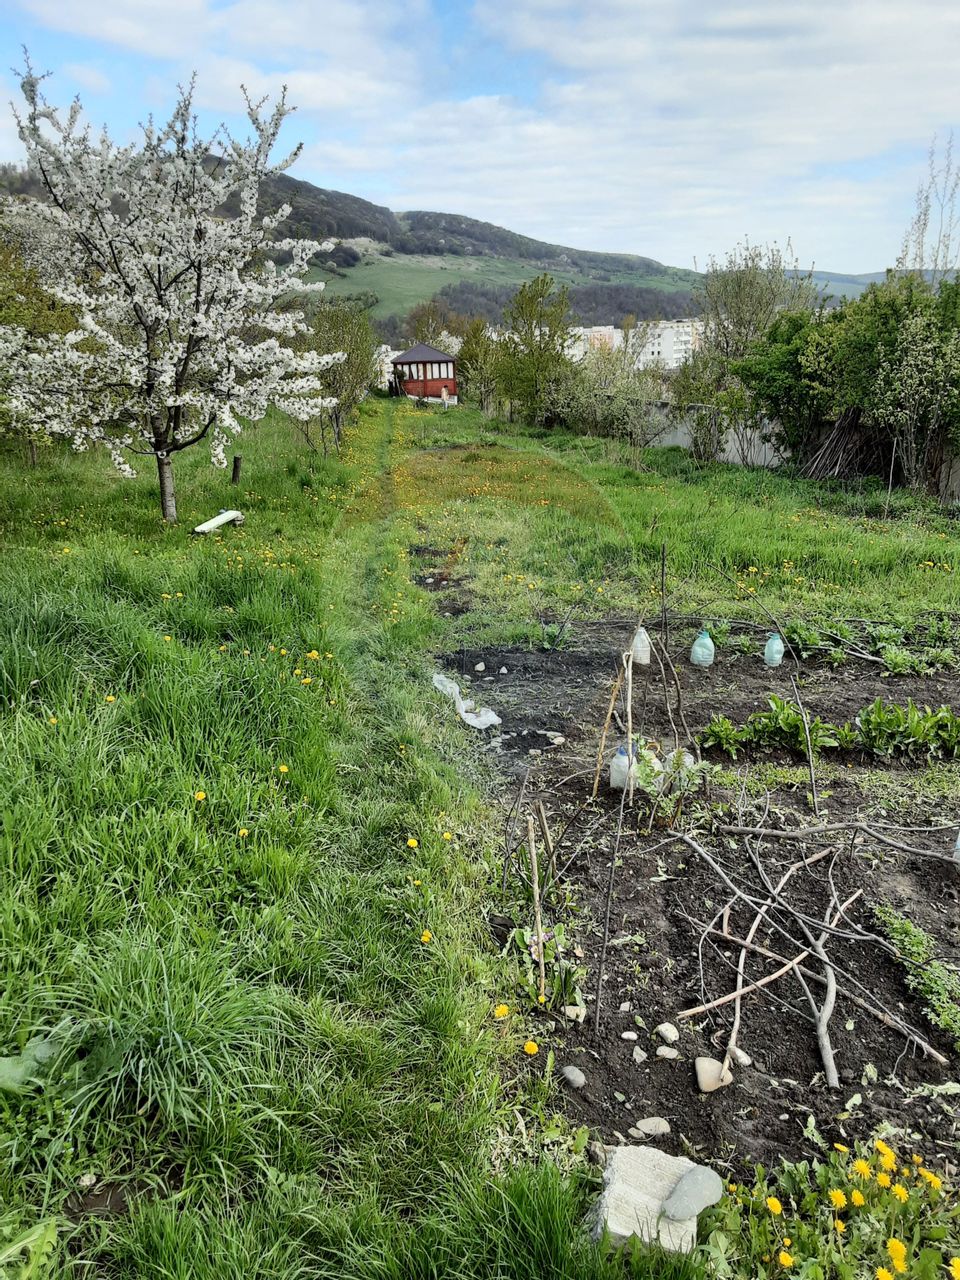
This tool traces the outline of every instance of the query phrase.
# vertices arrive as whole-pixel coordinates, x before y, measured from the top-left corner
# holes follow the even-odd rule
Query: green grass
[[[361,262],[341,274],[315,269],[312,276],[327,281],[327,292],[332,296],[353,295],[364,292],[377,294],[378,302],[370,313],[377,318],[405,314],[417,304],[430,298],[445,286],[464,280],[476,283],[516,287],[542,273],[543,265],[533,260],[490,256],[395,254],[388,256],[371,249],[365,253]],[[605,283],[633,284],[666,292],[688,291],[694,274],[668,269],[663,273],[649,276],[627,271],[605,273]],[[559,263],[548,268],[557,284],[584,285],[596,282],[596,274],[565,268]]]
[[[550,1062],[523,1056],[524,1015],[495,1023],[491,1007],[514,994],[482,924],[495,831],[476,789],[466,735],[429,694],[425,654],[440,630],[431,606],[408,582],[405,555],[415,529],[397,502],[394,462],[405,453],[405,414],[380,400],[369,404],[342,460],[309,457],[286,425],[275,418],[244,439],[244,484],[239,496],[199,453],[178,459],[180,527],[161,528],[153,476],[122,482],[102,457],[53,452],[30,474],[9,450],[0,484],[4,562],[0,582],[0,722],[5,758],[0,804],[0,1056],[39,1055],[34,1080],[0,1094],[0,1197],[13,1231],[54,1217],[62,1230],[58,1269],[128,1276],[597,1277],[623,1274],[581,1231],[589,1180],[563,1175],[538,1157]],[[128,1214],[69,1223],[62,1214],[90,1177],[128,1199]],[[190,539],[194,522],[238,501],[248,520],[212,539]],[[514,1107],[525,1113],[533,1138],[517,1145]],[[645,1276],[654,1264],[644,1255],[632,1271]]]
[[[497,833],[469,737],[429,693],[430,652],[472,636],[538,637],[544,618],[636,612],[656,600],[659,546],[667,542],[671,597],[689,608],[759,613],[756,596],[791,613],[891,618],[953,607],[954,525],[925,506],[908,505],[887,525],[860,511],[867,498],[737,468],[696,468],[674,451],[650,451],[638,473],[597,442],[497,429],[470,410],[434,414],[378,399],[367,402],[341,459],[318,459],[276,415],[243,438],[244,482],[238,495],[198,450],[176,460],[181,526],[161,527],[153,475],[124,482],[101,456],[50,451],[32,473],[9,448],[0,475],[0,724],[5,760],[0,802],[0,1056],[37,1055],[39,1083],[0,1093],[0,1195],[6,1235],[53,1217],[60,1222],[62,1272],[141,1276],[564,1277],[619,1277],[624,1268],[590,1245],[580,1226],[591,1179],[562,1139],[547,1161],[539,1132],[552,1127],[548,1053],[525,1060],[523,1007],[503,1025],[490,1017],[496,1002],[517,1003],[515,977],[490,948],[482,913],[495,896]],[[448,619],[413,581],[416,544],[436,546],[468,581],[473,611]],[[131,1211],[103,1221],[62,1216],[89,1175],[127,1197]],[[190,526],[232,504],[244,508],[246,525],[192,540]],[[691,1273],[643,1254],[630,1265],[634,1275]]]

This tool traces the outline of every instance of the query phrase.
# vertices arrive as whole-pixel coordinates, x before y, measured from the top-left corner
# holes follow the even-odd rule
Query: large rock
[[[732,1083],[733,1076],[729,1068],[724,1068],[723,1063],[711,1057],[699,1056],[695,1060],[695,1069],[698,1086],[701,1092],[708,1093],[715,1091]]]
[[[603,1188],[597,1207],[595,1231],[597,1237],[606,1229],[612,1242],[621,1246],[634,1235],[647,1242],[658,1242],[663,1248],[676,1252],[690,1252],[696,1244],[697,1223],[696,1210],[684,1220],[668,1216],[665,1207],[685,1178],[695,1172],[710,1173],[723,1188],[717,1175],[683,1157],[670,1156],[653,1147],[628,1145],[608,1149]],[[680,1208],[684,1202],[706,1204],[716,1202],[705,1198],[708,1191],[706,1180],[690,1181],[676,1204]]]
[[[696,1165],[683,1174],[663,1203],[663,1211],[667,1218],[674,1221],[683,1222],[693,1219],[704,1209],[718,1202],[723,1194],[723,1183],[719,1175],[713,1170],[705,1166]]]

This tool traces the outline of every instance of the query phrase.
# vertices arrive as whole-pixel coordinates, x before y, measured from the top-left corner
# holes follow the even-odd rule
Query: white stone
[[[698,1086],[701,1092],[708,1093],[715,1091],[732,1083],[733,1076],[729,1068],[724,1068],[723,1063],[711,1057],[699,1056],[695,1059],[695,1068]]]
[[[621,1039],[625,1041],[638,1041],[638,1032],[628,1030],[621,1033]]]
[[[648,1059],[648,1053],[638,1046],[634,1047],[632,1056],[634,1061],[637,1065],[641,1065]]]
[[[499,669],[499,674],[501,675],[508,674],[508,669],[504,666]]]
[[[566,1065],[561,1068],[560,1073],[564,1080],[576,1090],[582,1089],[586,1084],[586,1077],[582,1070],[573,1065]]]
[[[656,1057],[663,1059],[674,1060],[680,1057],[679,1051],[674,1047],[666,1045],[660,1045],[656,1051]]]
[[[675,1025],[669,1022],[665,1022],[655,1027],[655,1032],[666,1044],[674,1044],[679,1040],[680,1036],[679,1031]]]
[[[744,1051],[740,1047],[735,1045],[730,1051],[730,1055],[736,1064],[742,1067],[748,1067],[752,1065],[752,1059],[749,1054]]]
[[[583,1023],[586,1015],[586,1008],[582,1005],[569,1005],[564,1007],[563,1011],[565,1016],[572,1021],[579,1023]]]
[[[682,1176],[663,1203],[663,1211],[668,1219],[681,1222],[696,1218],[701,1211],[719,1201],[723,1193],[723,1182],[719,1175],[712,1169],[705,1166],[696,1165]]]
[[[619,1008],[619,1012],[624,1013],[630,1012],[632,1006],[630,1001],[625,1001],[620,1004]]]
[[[651,1117],[639,1120],[627,1131],[631,1136],[639,1138],[650,1138],[668,1135],[672,1131],[669,1122],[661,1117]]]
[[[486,670],[485,663],[481,661],[475,665],[474,670],[476,672],[481,673]]]
[[[628,1145],[608,1149],[603,1188],[597,1207],[595,1234],[599,1238],[605,1227],[613,1244],[622,1245],[635,1236],[648,1243],[658,1242],[663,1248],[676,1252],[690,1252],[696,1244],[697,1221],[696,1216],[681,1222],[668,1218],[663,1214],[663,1205],[683,1176],[697,1166],[684,1157],[673,1157],[651,1146]]]

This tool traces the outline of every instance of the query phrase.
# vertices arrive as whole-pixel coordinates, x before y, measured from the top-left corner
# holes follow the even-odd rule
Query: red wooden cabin
[[[457,403],[456,364],[454,357],[422,342],[392,360],[393,374],[391,390],[393,394],[404,394],[411,398],[439,402]]]

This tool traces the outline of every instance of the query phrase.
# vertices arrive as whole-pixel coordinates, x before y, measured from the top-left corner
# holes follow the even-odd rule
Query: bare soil
[[[684,1021],[677,1014],[734,990],[739,946],[701,942],[703,928],[732,896],[715,870],[682,843],[663,843],[672,823],[683,830],[695,814],[704,843],[738,884],[759,883],[747,844],[708,830],[719,811],[735,824],[737,811],[760,819],[763,810],[737,786],[688,801],[686,815],[662,814],[648,833],[649,807],[625,814],[613,884],[598,1028],[595,1002],[620,795],[608,789],[604,767],[597,799],[590,803],[599,740],[620,653],[630,640],[632,619],[573,623],[556,649],[511,647],[462,650],[445,656],[446,669],[504,721],[483,743],[500,772],[505,808],[515,805],[525,778],[524,809],[542,799],[554,836],[563,831],[557,852],[563,888],[548,901],[546,924],[563,918],[582,956],[587,1013],[582,1025],[540,1010],[542,1041],[555,1049],[558,1065],[575,1064],[588,1078],[582,1091],[563,1086],[569,1119],[586,1124],[605,1141],[631,1141],[627,1130],[642,1117],[665,1117],[672,1133],[657,1142],[672,1152],[693,1152],[730,1168],[816,1154],[811,1123],[828,1143],[866,1136],[885,1120],[923,1135],[925,1152],[960,1159],[960,1127],[950,1094],[920,1091],[958,1079],[955,1047],[931,1026],[898,961],[879,945],[833,937],[828,948],[842,985],[916,1027],[950,1062],[941,1067],[842,994],[829,1028],[842,1085],[829,1091],[805,994],[792,975],[743,1000],[739,1044],[753,1059],[750,1067],[736,1067],[734,1084],[706,1096],[696,1086],[693,1061],[697,1055],[724,1056],[734,1005]],[[739,725],[773,693],[790,699],[793,670],[810,714],[841,723],[875,699],[956,705],[960,696],[958,675],[886,678],[869,662],[850,662],[838,671],[814,662],[768,670],[760,655],[719,650],[715,666],[699,671],[683,658],[693,633],[678,628],[671,642],[686,722],[694,736],[719,712]],[[828,866],[841,901],[863,889],[846,919],[873,931],[873,906],[889,903],[936,938],[945,962],[960,963],[960,867],[844,838],[835,860],[826,859],[792,877],[787,898],[794,908],[820,921],[829,899]],[[833,823],[879,812],[869,779],[885,766],[910,788],[910,769],[836,757],[821,801]],[[634,693],[635,729],[671,750],[675,737],[658,668],[648,680],[639,672]],[[770,826],[813,824],[806,782],[778,787],[768,798]],[[919,799],[880,819],[907,826],[960,821],[960,793],[933,812]],[[794,843],[767,841],[758,852],[774,881],[801,855]],[[657,1024],[676,1020],[681,1031],[678,1060],[657,1059]],[[774,930],[761,926],[755,942],[791,959],[801,947]],[[740,903],[730,911],[730,933],[744,937],[757,911]],[[766,753],[738,763],[745,779],[758,762],[803,765],[798,757]],[[778,966],[753,954],[746,961],[747,984]],[[916,841],[949,853],[956,832],[928,833]],[[626,735],[614,722],[604,751],[605,759]],[[670,708],[683,740],[671,676]],[[635,1047],[649,1055],[641,1065],[634,1060]]]

